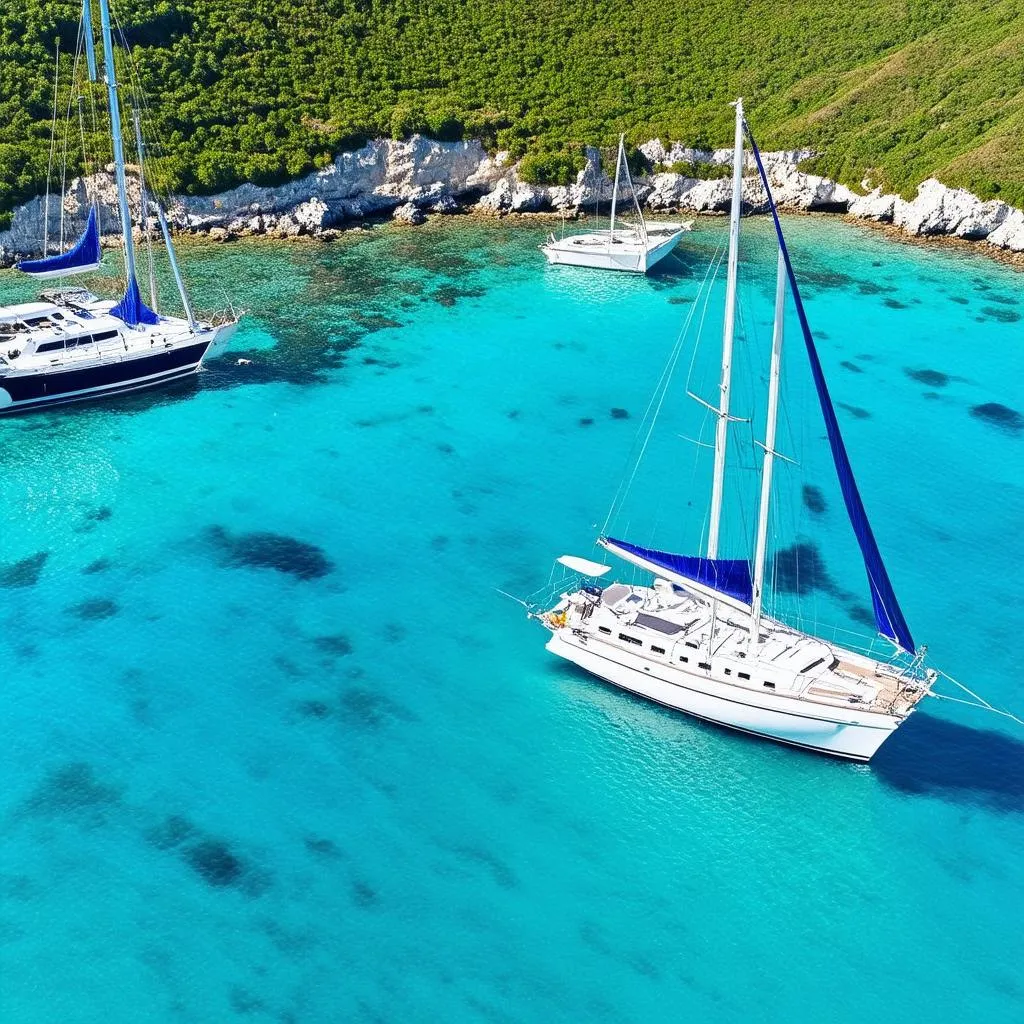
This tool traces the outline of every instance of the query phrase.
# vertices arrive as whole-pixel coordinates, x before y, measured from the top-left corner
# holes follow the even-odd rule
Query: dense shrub
[[[315,168],[331,153],[378,134],[402,139],[421,131],[446,139],[477,137],[517,158],[529,153],[528,175],[560,181],[574,174],[582,144],[613,147],[621,131],[632,145],[655,136],[703,148],[731,143],[731,100],[741,93],[762,146],[817,147],[822,168],[855,185],[869,171],[877,184],[905,191],[930,174],[1012,202],[1024,202],[1024,149],[1016,113],[1024,87],[1024,13],[1018,0],[906,0],[905,4],[860,0],[838,5],[752,0],[740,5],[722,0],[536,0],[375,0],[112,0],[116,15],[133,47],[139,82],[147,95],[155,169],[165,187],[193,191],[219,189],[246,179],[268,183]],[[67,57],[76,46],[79,0],[20,0],[0,5],[0,211],[41,190],[47,167],[55,39]]]

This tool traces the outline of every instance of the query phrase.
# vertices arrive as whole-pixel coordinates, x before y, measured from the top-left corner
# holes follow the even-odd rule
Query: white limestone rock
[[[426,217],[422,210],[414,202],[406,202],[395,209],[392,216],[396,222],[412,226],[420,225],[425,221]]]
[[[953,234],[963,238],[980,239],[987,237],[1001,225],[1011,213],[1011,208],[1000,200],[984,202],[965,190],[949,188],[935,179],[928,179],[919,186],[917,195],[911,202],[897,201],[894,211],[894,224],[912,235]]]
[[[895,205],[899,197],[894,194],[884,194],[879,186],[866,195],[854,197],[849,203],[848,212],[853,217],[884,223],[892,223],[894,216]]]
[[[986,238],[988,244],[1000,249],[1012,252],[1024,252],[1024,211],[1012,209]]]
[[[838,184],[831,179],[801,172],[793,165],[781,162],[766,170],[776,204],[782,208],[805,210],[825,210],[835,212],[846,212],[851,202],[858,197],[845,186]]]

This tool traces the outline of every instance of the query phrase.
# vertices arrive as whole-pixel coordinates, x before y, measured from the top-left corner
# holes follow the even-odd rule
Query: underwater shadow
[[[920,713],[912,716],[870,762],[873,773],[886,784],[903,793],[936,796],[971,804],[988,806],[1003,811],[1024,813],[1024,743],[1002,733],[968,726]]]

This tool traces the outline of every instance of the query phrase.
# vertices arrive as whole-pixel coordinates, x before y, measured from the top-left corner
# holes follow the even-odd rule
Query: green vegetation
[[[699,145],[730,144],[730,98],[744,94],[752,124],[765,148],[815,146],[818,168],[852,185],[863,180],[906,192],[930,174],[982,194],[1024,204],[1024,11],[1018,1],[854,0],[844,4],[751,0],[741,5],[723,0],[517,0],[112,0],[133,47],[139,79],[150,104],[151,133],[163,142],[162,178],[175,190],[214,191],[247,179],[268,184],[324,166],[334,153],[377,135],[403,137],[420,130],[441,138],[480,137],[489,147],[530,155],[525,170],[535,181],[563,181],[576,170],[584,143],[611,147],[622,130],[633,145],[653,136]],[[73,53],[79,16],[77,0],[21,0],[0,10],[0,212],[40,190],[47,167],[54,40]]]

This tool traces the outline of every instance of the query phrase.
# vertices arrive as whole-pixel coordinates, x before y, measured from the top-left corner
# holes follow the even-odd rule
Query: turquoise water
[[[867,767],[838,763],[722,732],[606,688],[546,655],[542,631],[495,588],[523,596],[545,582],[554,555],[589,552],[625,469],[647,402],[726,227],[709,220],[651,281],[547,269],[535,247],[548,229],[446,222],[411,231],[385,227],[328,245],[271,243],[193,248],[189,261],[201,301],[214,307],[224,285],[252,312],[229,358],[181,391],[0,423],[4,693],[0,870],[0,1019],[6,1022],[271,1021],[1020,1020],[1023,943],[1024,733],[994,716],[930,701]],[[901,246],[834,221],[794,219],[789,234],[866,503],[912,630],[941,667],[1011,708],[1024,704],[1018,666],[1024,504],[1020,382],[1024,369],[1020,275],[982,259]],[[778,470],[778,549],[800,552],[800,594],[778,561],[776,607],[820,624],[859,629],[867,592],[831,474],[796,332],[790,330],[781,448],[800,463]],[[703,532],[709,470],[705,413],[682,392],[713,396],[720,304],[715,293],[696,355],[688,347],[647,456],[614,526],[636,540],[693,548]],[[726,545],[739,552],[749,534],[759,408],[775,264],[766,223],[749,225],[734,411],[754,421],[735,428]],[[29,297],[27,285],[2,275],[0,301]]]

